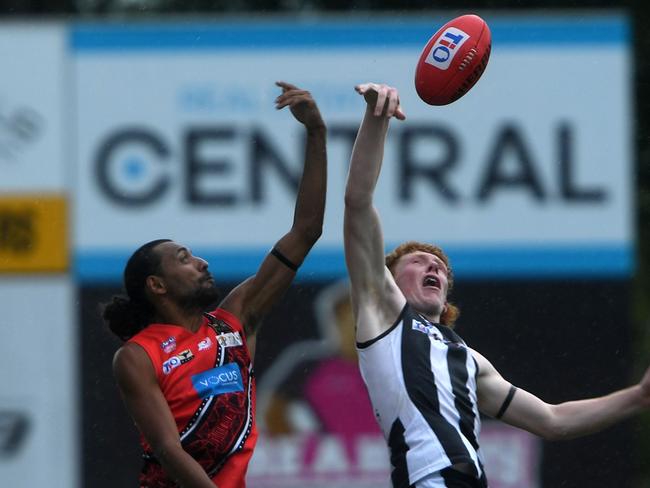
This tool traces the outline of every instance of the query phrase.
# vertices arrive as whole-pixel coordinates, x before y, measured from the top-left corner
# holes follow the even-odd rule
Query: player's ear
[[[166,288],[164,280],[160,277],[155,275],[151,275],[146,278],[145,282],[147,289],[152,293],[156,295],[161,295],[166,293]]]

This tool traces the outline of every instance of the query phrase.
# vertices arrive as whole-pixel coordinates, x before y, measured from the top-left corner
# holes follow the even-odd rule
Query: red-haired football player
[[[602,397],[550,405],[524,390],[516,388],[501,376],[486,358],[467,346],[452,328],[459,311],[447,300],[454,280],[449,260],[440,248],[427,244],[407,241],[386,257],[379,215],[373,204],[373,195],[381,169],[385,138],[391,117],[405,120],[396,88],[368,82],[355,88],[366,100],[365,114],[354,145],[345,194],[344,240],[361,370],[378,420],[391,451],[393,486],[397,488],[483,488],[487,486],[479,443],[480,412],[548,439],[568,439],[599,431],[650,406],[650,368],[639,384]]]
[[[194,255],[187,247],[167,239],[152,241],[137,249],[127,263],[124,273],[125,297],[116,297],[105,307],[103,315],[111,330],[126,343],[115,353],[113,366],[118,385],[127,408],[140,431],[145,463],[140,478],[140,488],[215,488],[241,488],[245,486],[245,474],[257,437],[255,422],[255,387],[252,369],[256,333],[262,320],[291,284],[298,268],[322,232],[326,187],[326,127],[310,93],[285,82],[277,82],[282,92],[276,100],[276,108],[288,107],[295,118],[305,126],[307,140],[304,167],[299,187],[292,228],[277,242],[261,264],[256,274],[238,285],[214,308],[219,296],[206,261]]]

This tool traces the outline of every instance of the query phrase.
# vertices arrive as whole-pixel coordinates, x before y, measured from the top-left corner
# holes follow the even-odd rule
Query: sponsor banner
[[[66,272],[69,267],[68,234],[69,230],[67,200],[64,195],[38,194],[22,194],[13,196],[0,195],[0,273],[53,272]]]
[[[344,488],[352,486],[356,488],[390,488],[391,469],[386,441],[381,434],[371,435],[346,436],[313,433],[271,437],[261,434],[249,468],[246,484],[252,488],[296,487],[323,488]],[[490,488],[539,488],[539,466],[541,454],[541,441],[526,432],[495,422],[489,422],[484,425],[481,437],[481,444]]]
[[[4,487],[29,488],[38,486],[65,487],[73,488],[79,486],[79,472],[78,431],[80,427],[77,400],[79,393],[76,378],[77,365],[76,326],[73,319],[74,295],[72,282],[63,276],[32,278],[4,277],[0,282],[0,326],[3,349],[11,353],[0,355],[0,367],[3,371],[2,390],[0,397],[0,478]]]
[[[631,209],[630,40],[628,19],[621,16],[580,16],[580,23],[575,17],[485,16],[493,32],[493,50],[486,73],[468,95],[447,107],[430,107],[417,98],[412,76],[420,51],[445,18],[401,18],[370,23],[316,22],[298,25],[286,22],[190,24],[75,24],[70,36],[76,84],[76,115],[77,195],[75,245],[78,275],[83,280],[117,280],[128,254],[143,242],[165,235],[218,258],[223,252],[235,258],[224,265],[229,279],[253,272],[263,254],[290,228],[303,153],[304,131],[288,112],[275,110],[276,80],[287,80],[312,91],[328,124],[329,186],[325,231],[300,276],[327,278],[344,273],[342,250],[343,195],[349,154],[363,111],[363,101],[352,88],[363,81],[382,81],[399,87],[407,121],[393,121],[386,145],[383,171],[377,189],[376,204],[382,216],[387,247],[409,239],[434,241],[448,248],[459,272],[479,276],[581,276],[599,274],[629,276],[633,269],[633,222]]]
[[[3,22],[0,31],[0,62],[2,66],[2,75],[0,79],[0,191],[60,191],[65,187],[64,151],[69,133],[71,120],[65,120],[63,108],[67,106],[66,87],[67,62],[66,35],[67,29],[64,24],[41,22],[36,26],[32,23],[20,22]]]

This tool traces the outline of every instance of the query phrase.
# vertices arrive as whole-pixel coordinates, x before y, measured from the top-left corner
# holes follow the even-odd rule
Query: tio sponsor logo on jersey
[[[165,361],[162,366],[163,372],[167,376],[172,370],[185,363],[193,359],[195,357],[189,348],[183,351]]]

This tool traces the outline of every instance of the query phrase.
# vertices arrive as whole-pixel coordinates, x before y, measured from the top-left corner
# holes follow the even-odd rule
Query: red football
[[[417,93],[424,102],[431,105],[445,105],[453,102],[468,92],[481,76],[487,66],[491,49],[491,34],[488,26],[485,21],[476,15],[463,15],[450,21],[440,28],[430,39],[424,48],[417,63],[415,75],[415,85]]]

